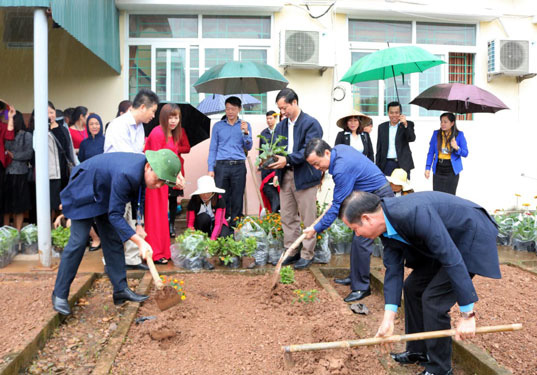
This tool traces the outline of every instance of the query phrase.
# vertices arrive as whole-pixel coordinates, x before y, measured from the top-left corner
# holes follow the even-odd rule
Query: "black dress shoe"
[[[297,254],[290,256],[289,256],[282,262],[282,266],[286,266],[297,262],[300,258],[300,252],[297,252]]]
[[[96,251],[100,249],[101,249],[102,245],[100,244],[97,246],[90,246],[89,249],[90,252]]]
[[[129,270],[141,270],[145,271],[149,270],[149,268],[146,264],[142,263],[135,265],[126,265],[126,269]]]
[[[53,309],[61,314],[66,316],[71,314],[71,310],[67,299],[60,298],[52,294],[52,301]]]
[[[369,287],[367,290],[363,290],[351,291],[351,292],[348,296],[344,298],[344,302],[351,303],[349,302],[354,302],[362,299],[370,295],[371,295],[371,291]]]
[[[335,278],[334,281],[335,283],[343,285],[350,285],[351,283],[351,278],[349,277],[345,277],[347,278]]]
[[[418,375],[439,375],[436,373],[432,373],[426,370],[425,370]],[[453,374],[453,370],[451,369],[444,374],[446,375],[451,375]]]
[[[170,237],[174,238],[175,236],[176,238],[176,231],[175,233],[174,223],[170,223],[169,226]]]
[[[426,353],[413,352],[405,351],[406,352],[398,353],[392,353],[390,354],[393,360],[401,364],[408,364],[423,363],[428,362],[428,357]]]
[[[113,301],[115,305],[119,305],[127,301],[137,302],[141,302],[147,300],[149,296],[145,295],[138,294],[133,291],[127,287],[123,290],[118,292],[114,292],[113,295]]]
[[[294,265],[294,269],[296,270],[305,269],[309,267],[313,262],[313,258],[309,260],[303,259],[305,258],[300,258]]]

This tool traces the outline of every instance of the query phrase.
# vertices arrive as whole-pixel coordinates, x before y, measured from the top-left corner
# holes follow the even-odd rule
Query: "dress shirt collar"
[[[289,118],[288,117],[288,122],[290,126],[294,126],[299,117],[301,113],[301,110],[299,109],[298,113],[294,121],[293,121]]]
[[[397,232],[393,226],[392,226],[384,212],[383,211],[384,220],[385,218],[386,231],[381,235],[387,238],[395,239],[396,240],[402,242],[406,244],[410,244],[402,238]]]

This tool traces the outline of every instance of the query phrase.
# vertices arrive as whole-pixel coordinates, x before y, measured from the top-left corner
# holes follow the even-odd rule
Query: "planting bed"
[[[111,374],[219,374],[354,374],[358,373],[381,374],[393,373],[380,362],[385,357],[380,353],[379,348],[365,347],[348,350],[335,350],[293,354],[296,365],[290,369],[286,368],[281,349],[282,345],[361,338],[373,334],[374,330],[370,324],[372,318],[355,315],[343,304],[318,286],[310,272],[298,272],[296,276],[296,283],[289,285],[279,285],[273,298],[269,298],[270,274],[262,276],[247,276],[235,274],[202,273],[198,274],[177,274],[176,278],[185,282],[186,301],[161,313],[152,299],[143,304],[138,312],[138,317],[153,316],[157,318],[131,327],[126,340],[114,363]],[[319,289],[319,301],[311,303],[292,302],[296,297],[294,289]]]

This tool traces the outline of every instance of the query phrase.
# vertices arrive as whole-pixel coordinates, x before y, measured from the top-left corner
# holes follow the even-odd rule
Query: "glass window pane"
[[[196,107],[199,103],[199,95],[193,86],[198,79],[200,75],[199,74],[199,46],[191,46],[190,51],[190,98],[189,102]]]
[[[203,16],[202,27],[202,38],[230,38],[269,39],[271,32],[271,21],[270,17],[233,16]]]
[[[365,114],[376,116],[378,115],[378,106],[379,88],[378,81],[369,81],[357,83],[352,85],[353,101],[353,108]],[[351,56],[353,64],[361,58],[369,54],[369,52],[352,52]]]
[[[129,46],[129,99],[132,101],[140,89],[144,88],[151,89],[151,46]]]
[[[454,83],[473,84],[474,80],[474,66],[475,54],[469,53],[449,53],[449,74],[448,79],[449,83]],[[467,114],[465,115],[460,115],[456,118],[464,120],[472,120],[473,118],[472,114]]]
[[[240,61],[252,61],[262,63],[266,63],[267,59],[267,49],[246,49],[244,50],[239,50],[239,57]],[[266,93],[251,95],[262,103],[251,106],[244,107],[244,114],[265,114],[267,111],[267,96]]]
[[[384,43],[388,42],[397,43],[412,43],[412,22],[365,20],[350,20],[349,22],[349,41],[374,42],[380,42]]]
[[[432,68],[426,70],[418,74],[419,80],[419,91],[420,93],[424,91],[428,88],[434,85],[441,83],[442,69],[442,65],[439,65]],[[436,117],[441,115],[442,111],[428,110],[422,107],[419,107],[419,115],[426,117]],[[441,59],[445,59],[443,55],[434,55]]]
[[[194,15],[189,16],[143,15],[131,15],[129,17],[129,37],[134,38],[198,38],[198,17]]]
[[[399,102],[402,106],[403,114],[408,115],[410,114],[410,105],[409,103],[411,99],[410,94],[410,76],[404,76],[404,85],[402,76],[398,76],[400,77],[396,77],[397,91],[394,85],[394,81],[393,77],[388,79],[384,80],[385,84],[385,90],[384,97],[385,101],[384,110],[384,115],[387,115],[387,105],[391,102],[398,101],[397,92],[399,97]]]
[[[186,102],[185,58],[185,49],[171,49],[171,87],[167,87],[171,94],[170,99],[173,102],[179,102],[183,103]]]
[[[161,101],[166,101],[166,72],[167,68],[166,64],[167,58],[167,49],[157,49],[155,58],[156,58],[155,65],[156,63],[156,74],[155,78],[156,82],[156,89],[155,91]]]
[[[206,48],[205,51],[205,69],[207,70],[216,65],[228,62],[233,60],[233,56],[234,50],[231,48]]]
[[[432,23],[426,23],[418,22],[416,25],[416,35],[417,43],[428,44],[453,45],[457,45],[476,46],[476,25],[468,24],[454,24]]]

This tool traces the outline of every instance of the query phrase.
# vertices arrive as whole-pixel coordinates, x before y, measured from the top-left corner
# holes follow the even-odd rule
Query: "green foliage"
[[[236,240],[231,236],[226,237],[220,237],[213,241],[209,239],[207,251],[210,256],[218,256],[225,265],[231,263],[234,257],[253,256],[254,253],[257,247],[257,243],[256,239],[251,237],[241,240]]]
[[[345,243],[352,242],[353,235],[353,231],[339,219],[336,219],[332,224],[328,230],[330,237],[331,241],[335,243]]]
[[[271,158],[276,155],[286,156],[288,154],[286,150],[286,146],[278,146],[278,143],[287,138],[287,137],[279,135],[274,142],[270,141],[262,135],[257,136],[262,139],[266,142],[260,146],[262,147],[256,149],[260,152],[256,160],[256,166],[258,166],[267,159]]]
[[[294,290],[294,293],[298,296],[292,301],[293,305],[295,302],[306,303],[318,302],[319,300],[318,296],[318,292],[316,289],[308,290],[304,290],[296,289],[298,290]]]
[[[519,222],[514,225],[512,234],[513,238],[524,241],[531,241],[535,240],[537,236],[536,231],[536,221],[534,216],[530,214],[522,214]]]
[[[38,233],[37,228],[34,224],[30,224],[22,228],[22,229],[20,233],[21,237],[21,241],[29,245],[32,244],[37,243],[38,239]]]
[[[56,247],[60,249],[64,249],[68,242],[70,235],[70,228],[67,228],[60,226],[59,227],[52,230],[51,234],[52,240],[52,244]]]
[[[280,271],[280,282],[283,284],[291,284],[295,282],[295,276],[293,268],[290,266],[284,266]]]
[[[181,253],[189,258],[193,258],[201,256],[205,256],[207,254],[208,246],[209,239],[206,233],[198,230],[193,230],[189,228],[176,238],[176,243],[178,243],[180,248]]]

